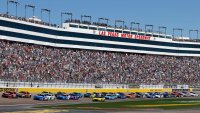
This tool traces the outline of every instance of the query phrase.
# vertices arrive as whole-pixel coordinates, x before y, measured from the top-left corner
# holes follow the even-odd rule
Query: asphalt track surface
[[[37,100],[23,98],[13,99],[4,98],[0,97],[0,113],[200,113],[200,109],[184,110],[166,110],[168,111],[157,109],[137,110],[129,111],[117,111],[111,110],[113,111],[88,110],[57,110],[41,109],[37,109],[33,107],[39,106],[50,105],[73,104],[77,104],[92,103],[91,99],[84,98],[79,100],[64,100],[46,101],[35,101]],[[119,100],[110,100],[106,102],[124,101],[131,100],[129,99],[123,100],[117,99]],[[1,92],[0,94],[1,96]]]

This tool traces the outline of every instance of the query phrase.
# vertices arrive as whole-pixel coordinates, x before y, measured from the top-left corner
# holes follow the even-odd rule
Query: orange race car
[[[129,93],[131,94],[127,94],[126,97],[129,98],[133,99],[137,97],[136,96],[135,93]]]
[[[31,94],[30,93],[25,91],[22,91],[18,93],[18,97],[23,98],[31,98]]]

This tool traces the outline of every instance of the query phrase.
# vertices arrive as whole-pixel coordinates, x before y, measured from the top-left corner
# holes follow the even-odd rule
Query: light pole
[[[43,11],[44,11],[48,12],[49,16],[49,26],[50,24],[50,16],[51,10],[47,9],[41,9],[41,21],[43,16]]]
[[[145,25],[145,35],[147,32],[147,27],[151,27],[151,31],[149,32],[152,32],[152,37],[153,35],[153,27],[155,26],[151,25],[147,25],[149,24]]]
[[[161,26],[159,26],[159,37],[161,33],[161,29],[164,29],[165,33],[165,39],[166,37],[167,33],[166,35],[167,29],[167,27]]]
[[[69,15],[70,16],[69,23],[72,19],[73,14],[71,13],[65,12],[61,12],[61,26],[62,28],[63,16],[64,15]]]
[[[196,37],[198,40],[199,30],[189,30],[189,38],[191,38],[191,32],[196,32],[197,37]]]
[[[99,18],[98,21],[99,24],[101,20],[105,20],[106,22],[106,27],[108,27],[108,23],[109,19],[105,18]]]
[[[115,30],[117,26],[117,23],[122,23],[123,24],[122,28],[124,29],[124,26],[125,22],[121,20],[115,20]]]
[[[83,18],[89,18],[89,21],[91,25],[91,21],[92,17],[90,16],[85,15],[81,15],[81,24],[83,22]]]
[[[18,9],[19,2],[14,0],[7,0],[7,16],[8,18],[9,10],[8,12],[9,8],[9,3],[15,4],[16,6],[16,19],[17,17],[18,13],[17,15],[18,11],[17,9]]]
[[[175,31],[181,31],[181,38],[183,36],[182,32],[183,34],[183,29],[181,28],[173,28],[173,38],[175,38]]]
[[[26,17],[27,6],[28,8],[32,8],[33,13],[33,17],[34,17],[35,7],[34,5],[25,5],[25,19]]]
[[[137,32],[138,30],[137,35],[139,34],[140,24],[141,23],[135,22],[131,22],[131,29],[129,30],[133,30],[133,25],[137,25]]]

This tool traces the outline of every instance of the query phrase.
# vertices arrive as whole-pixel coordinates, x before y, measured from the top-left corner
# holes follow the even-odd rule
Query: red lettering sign
[[[123,33],[122,32],[120,36],[120,33],[114,32],[113,32],[99,31],[99,35],[104,36],[116,37],[129,38],[133,38],[143,40],[150,40],[151,37],[149,36],[135,35]]]

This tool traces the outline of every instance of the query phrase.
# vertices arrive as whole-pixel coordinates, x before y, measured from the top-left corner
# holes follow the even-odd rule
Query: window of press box
[[[106,29],[104,28],[98,28],[99,31],[106,31]]]
[[[70,24],[70,27],[77,28],[78,28],[78,25],[74,25]]]
[[[122,33],[122,31],[120,30],[115,30],[115,32]]]
[[[158,36],[161,38],[165,38],[165,36],[163,35]]]
[[[79,28],[86,29],[88,29],[88,26],[79,26]]]
[[[130,31],[123,31],[123,33],[130,34]]]
[[[97,27],[89,27],[89,29],[93,30],[97,30]]]
[[[157,35],[153,35],[153,37],[160,37]]]
[[[131,32],[131,34],[138,34],[135,32]]]
[[[146,34],[142,33],[137,34],[140,35],[144,36]]]
[[[146,34],[146,36],[152,36],[152,34]]]
[[[166,38],[171,39],[173,37],[169,36],[166,36]]]
[[[108,32],[114,32],[114,30],[112,29],[107,29]]]

